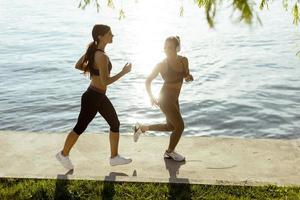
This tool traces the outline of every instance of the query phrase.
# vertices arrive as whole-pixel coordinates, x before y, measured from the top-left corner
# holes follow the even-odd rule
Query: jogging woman
[[[142,125],[138,123],[135,125],[134,136],[135,143],[138,139],[140,134],[149,131],[172,131],[170,138],[168,149],[164,152],[164,157],[172,159],[176,161],[184,161],[185,157],[174,151],[183,132],[184,128],[184,122],[181,115],[180,110],[179,104],[178,100],[183,82],[184,78],[186,82],[193,81],[193,76],[189,73],[188,60],[186,57],[177,54],[180,50],[180,40],[178,36],[174,37],[168,37],[165,42],[164,50],[166,55],[165,59],[159,63],[157,65],[149,76],[146,80],[146,89],[150,98],[152,105],[156,105],[160,107],[161,111],[165,114],[166,118],[166,123],[162,124],[146,125]],[[151,88],[151,84],[152,80],[156,78],[160,74],[163,79],[164,83],[162,87],[160,92],[160,96],[159,100],[155,99],[152,93]]]
[[[73,169],[74,167],[69,157],[69,153],[73,146],[76,142],[80,135],[84,132],[88,125],[93,119],[98,111],[110,126],[110,135],[109,133],[111,155],[110,160],[110,165],[120,165],[129,163],[133,160],[123,157],[118,154],[119,130],[120,123],[116,112],[112,104],[106,94],[107,86],[113,83],[131,71],[131,64],[126,64],[120,73],[110,77],[110,72],[112,68],[112,65],[109,58],[105,52],[105,48],[107,44],[112,43],[113,35],[109,26],[105,25],[98,25],[98,24],[93,27],[92,33],[93,41],[89,46],[86,52],[78,61],[75,67],[87,73],[89,73],[91,81],[87,91],[84,92],[81,98],[81,108],[77,123],[67,137],[62,151],[57,153],[56,157],[63,166],[68,169]]]

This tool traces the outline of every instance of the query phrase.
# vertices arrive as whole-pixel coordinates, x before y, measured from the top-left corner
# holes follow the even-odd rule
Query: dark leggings
[[[112,132],[119,133],[119,131],[120,123],[116,112],[112,104],[105,94],[90,88],[88,88],[88,90],[82,95],[81,100],[81,108],[77,123],[73,129],[74,132],[79,135],[83,133],[87,127],[88,125],[93,119],[97,113],[98,112],[99,112],[109,125]]]

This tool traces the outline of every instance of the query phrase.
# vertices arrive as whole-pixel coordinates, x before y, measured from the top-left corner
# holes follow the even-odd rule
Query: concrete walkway
[[[111,167],[108,162],[109,154],[109,139],[107,134],[82,134],[69,156],[75,166],[75,171],[67,171],[57,162],[54,156],[63,146],[66,134],[17,132],[0,131],[0,177],[40,178],[63,179],[80,179],[101,180],[143,182],[169,182],[203,184],[242,185],[263,185],[267,184],[286,185],[300,185],[300,140],[274,140],[207,137],[183,137],[178,146],[177,151],[185,155],[187,160],[184,164],[163,158],[163,153],[168,144],[169,137],[158,137],[142,136],[138,143],[134,143],[132,137],[121,135],[120,140],[120,154],[133,157],[133,162],[128,165]]]

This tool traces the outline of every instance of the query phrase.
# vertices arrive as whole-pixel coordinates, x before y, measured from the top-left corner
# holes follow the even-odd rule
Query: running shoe
[[[123,157],[120,155],[118,155],[112,158],[110,158],[110,164],[111,166],[122,165],[128,164],[132,162],[132,159]]]
[[[69,170],[75,169],[74,168],[74,167],[70,159],[69,160],[69,156],[64,156],[62,155],[62,151],[61,151],[57,153],[55,157],[56,157],[56,158],[62,165],[64,167]]]
[[[170,158],[174,160],[175,161],[182,162],[180,161],[185,161],[185,157],[181,155],[174,151],[173,152],[169,152],[165,151],[164,156],[166,158]]]

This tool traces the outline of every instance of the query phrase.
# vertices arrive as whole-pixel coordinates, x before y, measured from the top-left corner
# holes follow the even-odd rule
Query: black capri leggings
[[[86,92],[84,92],[81,98],[81,108],[77,123],[73,129],[74,132],[79,135],[83,133],[87,127],[90,122],[91,122],[97,113],[98,112],[99,112],[109,125],[112,132],[119,133],[119,131],[120,123],[116,112],[112,104],[104,92],[102,93],[93,89],[89,87]]]

